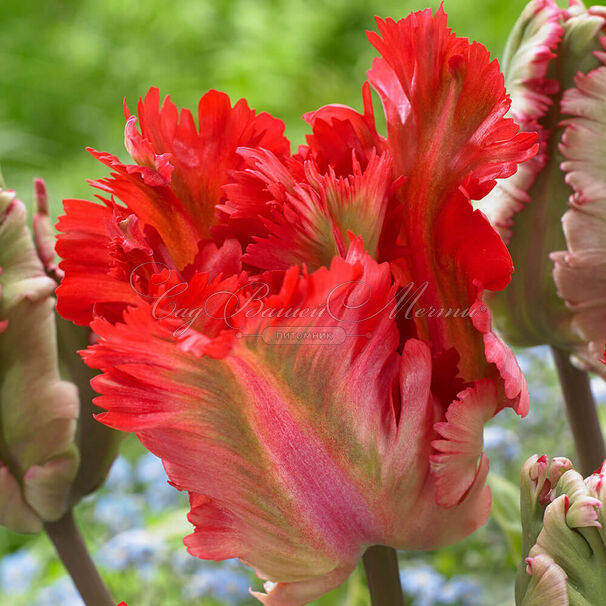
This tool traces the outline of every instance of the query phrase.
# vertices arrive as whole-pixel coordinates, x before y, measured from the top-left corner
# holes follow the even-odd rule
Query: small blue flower
[[[600,377],[593,377],[591,380],[591,388],[595,398],[598,405],[606,405],[606,381]]]
[[[113,492],[127,492],[132,489],[133,477],[133,472],[131,463],[123,456],[119,456],[114,462],[110,470],[105,483],[105,488]]]
[[[233,571],[243,573],[247,573],[252,571],[252,569],[242,563],[239,559],[235,558],[232,558],[221,561],[221,566]]]
[[[538,346],[530,348],[526,348],[522,350],[517,349],[515,352],[517,361],[520,368],[524,374],[529,374],[534,369],[544,365],[551,366],[551,354],[549,346]]]
[[[472,606],[479,606],[484,603],[483,596],[483,588],[480,584],[473,580],[465,577],[453,577],[442,586],[438,604],[443,605]]]
[[[153,511],[162,511],[176,508],[180,500],[183,500],[183,506],[187,505],[187,497],[169,484],[166,478],[146,487],[144,495],[147,506]]]
[[[130,495],[126,494],[118,495],[110,494],[100,495],[96,502],[93,513],[95,520],[109,527],[113,533],[124,531],[136,527],[140,527],[144,524],[143,503],[142,498],[138,495]]]
[[[161,511],[167,509],[176,507],[181,497],[184,501],[183,505],[186,505],[186,495],[181,496],[179,492],[174,487],[169,484],[164,468],[160,459],[151,453],[147,453],[138,460],[136,467],[136,476],[138,481],[145,485],[145,500],[150,509],[154,511]]]
[[[437,603],[445,578],[433,568],[426,564],[410,564],[400,571],[400,577],[403,590],[409,597],[414,598],[414,606],[433,606]]]
[[[528,355],[527,350],[523,352],[520,351],[516,352],[516,358],[519,366],[522,371],[525,375],[529,373],[532,368],[533,362],[532,356]]]
[[[101,547],[97,553],[97,558],[100,564],[110,569],[119,571],[136,565],[138,570],[144,574],[152,570],[165,559],[166,547],[163,540],[141,529],[133,529],[118,534]]]
[[[499,460],[510,461],[515,460],[519,454],[520,450],[520,442],[518,437],[513,431],[505,429],[496,425],[485,427],[483,435],[484,437],[484,449],[489,453],[493,453]]]
[[[244,598],[248,597],[250,584],[248,577],[230,570],[216,567],[208,567],[208,568],[200,570],[193,575],[188,583],[183,587],[183,594],[186,599],[194,599],[206,596],[213,597],[230,605],[237,604]]]
[[[30,552],[24,549],[18,551],[4,556],[0,562],[0,584],[4,593],[10,594],[25,593],[35,581],[41,570],[41,565],[38,559]]]
[[[62,577],[51,585],[42,589],[38,593],[34,606],[84,606],[84,603],[76,589],[71,579],[67,577]]]
[[[154,483],[160,480],[165,482],[167,478],[161,459],[149,452],[139,458],[136,464],[136,477],[139,482],[145,484]]]
[[[171,561],[173,568],[178,574],[185,575],[190,575],[207,565],[204,561],[190,554],[181,548],[171,555]]]

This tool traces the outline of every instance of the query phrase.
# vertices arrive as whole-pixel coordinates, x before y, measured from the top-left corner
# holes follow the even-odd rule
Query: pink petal
[[[437,487],[437,502],[443,506],[450,507],[460,502],[475,480],[478,472],[479,460],[482,455],[483,443],[482,436],[484,424],[494,415],[497,401],[496,387],[493,381],[483,381],[459,394],[459,400],[450,405],[446,413],[446,422],[436,423],[435,428],[441,438],[432,442],[432,446],[439,453],[431,456],[431,464]]]
[[[597,372],[604,374],[604,367],[599,361],[602,345],[606,339],[605,325],[606,321],[606,281],[603,276],[606,265],[606,187],[604,153],[606,149],[603,143],[606,132],[606,121],[603,116],[606,105],[606,67],[601,66],[586,74],[580,73],[575,77],[576,88],[566,91],[562,100],[562,112],[572,116],[564,121],[565,128],[560,149],[566,160],[560,166],[566,174],[566,181],[574,190],[569,210],[564,214],[563,225],[569,252],[555,252],[551,256],[555,263],[553,274],[558,293],[566,302],[573,315],[571,322],[572,328],[582,341],[574,346],[574,351],[584,364]]]

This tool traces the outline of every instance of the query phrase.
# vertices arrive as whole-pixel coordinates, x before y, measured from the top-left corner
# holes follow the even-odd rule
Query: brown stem
[[[44,527],[60,558],[73,580],[86,606],[116,606],[111,595],[100,576],[91,558],[82,536],[77,527],[71,509],[61,518],[57,522],[45,523]]]
[[[571,364],[568,353],[552,346],[552,352],[557,370],[561,387],[566,405],[567,415],[574,439],[580,470],[584,476],[589,475],[599,468],[606,457],[606,450],[597,412],[595,401],[592,393],[588,374],[578,369]]]
[[[400,580],[398,563],[396,551],[389,547],[376,545],[367,549],[363,557],[363,561],[370,593],[372,606],[404,606],[404,600]]]

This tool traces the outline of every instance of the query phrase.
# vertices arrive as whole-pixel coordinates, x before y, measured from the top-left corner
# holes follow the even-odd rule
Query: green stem
[[[367,549],[363,557],[363,561],[370,593],[372,606],[404,606],[404,600],[400,580],[398,563],[396,551],[389,547],[376,545]]]
[[[568,353],[553,346],[552,351],[567,411],[567,415],[574,439],[580,470],[584,476],[589,475],[599,468],[606,457],[606,450],[597,412],[595,401],[592,393],[588,374],[578,369],[571,364]]]
[[[86,606],[116,606],[111,595],[100,576],[92,560],[82,536],[75,522],[71,509],[64,516],[55,522],[45,523],[44,527],[60,558],[73,580]]]

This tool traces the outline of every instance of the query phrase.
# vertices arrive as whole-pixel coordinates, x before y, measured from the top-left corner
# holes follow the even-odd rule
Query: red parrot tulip
[[[387,137],[377,133],[368,83],[363,86],[365,113],[335,104],[306,115],[313,132],[293,156],[278,120],[249,110],[243,100],[231,107],[226,96],[211,90],[200,101],[198,123],[166,99],[158,111],[159,93],[153,88],[139,105],[140,133],[127,111],[126,146],[136,164],[126,165],[110,154],[92,153],[112,169],[112,177],[91,183],[104,192],[99,203],[67,199],[57,247],[66,276],[58,292],[60,313],[78,323],[91,325],[99,340],[83,354],[86,362],[103,373],[93,381],[103,424],[136,433],[145,446],[162,458],[172,484],[189,492],[194,533],[185,540],[191,554],[210,559],[240,558],[270,582],[257,598],[269,605],[304,604],[337,586],[347,577],[368,545],[380,544],[409,549],[430,549],[461,539],[486,521],[491,506],[481,429],[504,406],[525,415],[528,403],[525,381],[511,352],[491,330],[490,313],[482,303],[482,291],[504,289],[513,268],[508,252],[488,220],[470,205],[536,153],[535,134],[522,134],[506,114],[510,104],[498,66],[484,47],[452,34],[441,9],[433,16],[428,9],[399,22],[378,20],[380,34],[368,35],[379,52],[368,81],[380,94],[387,119]]]

